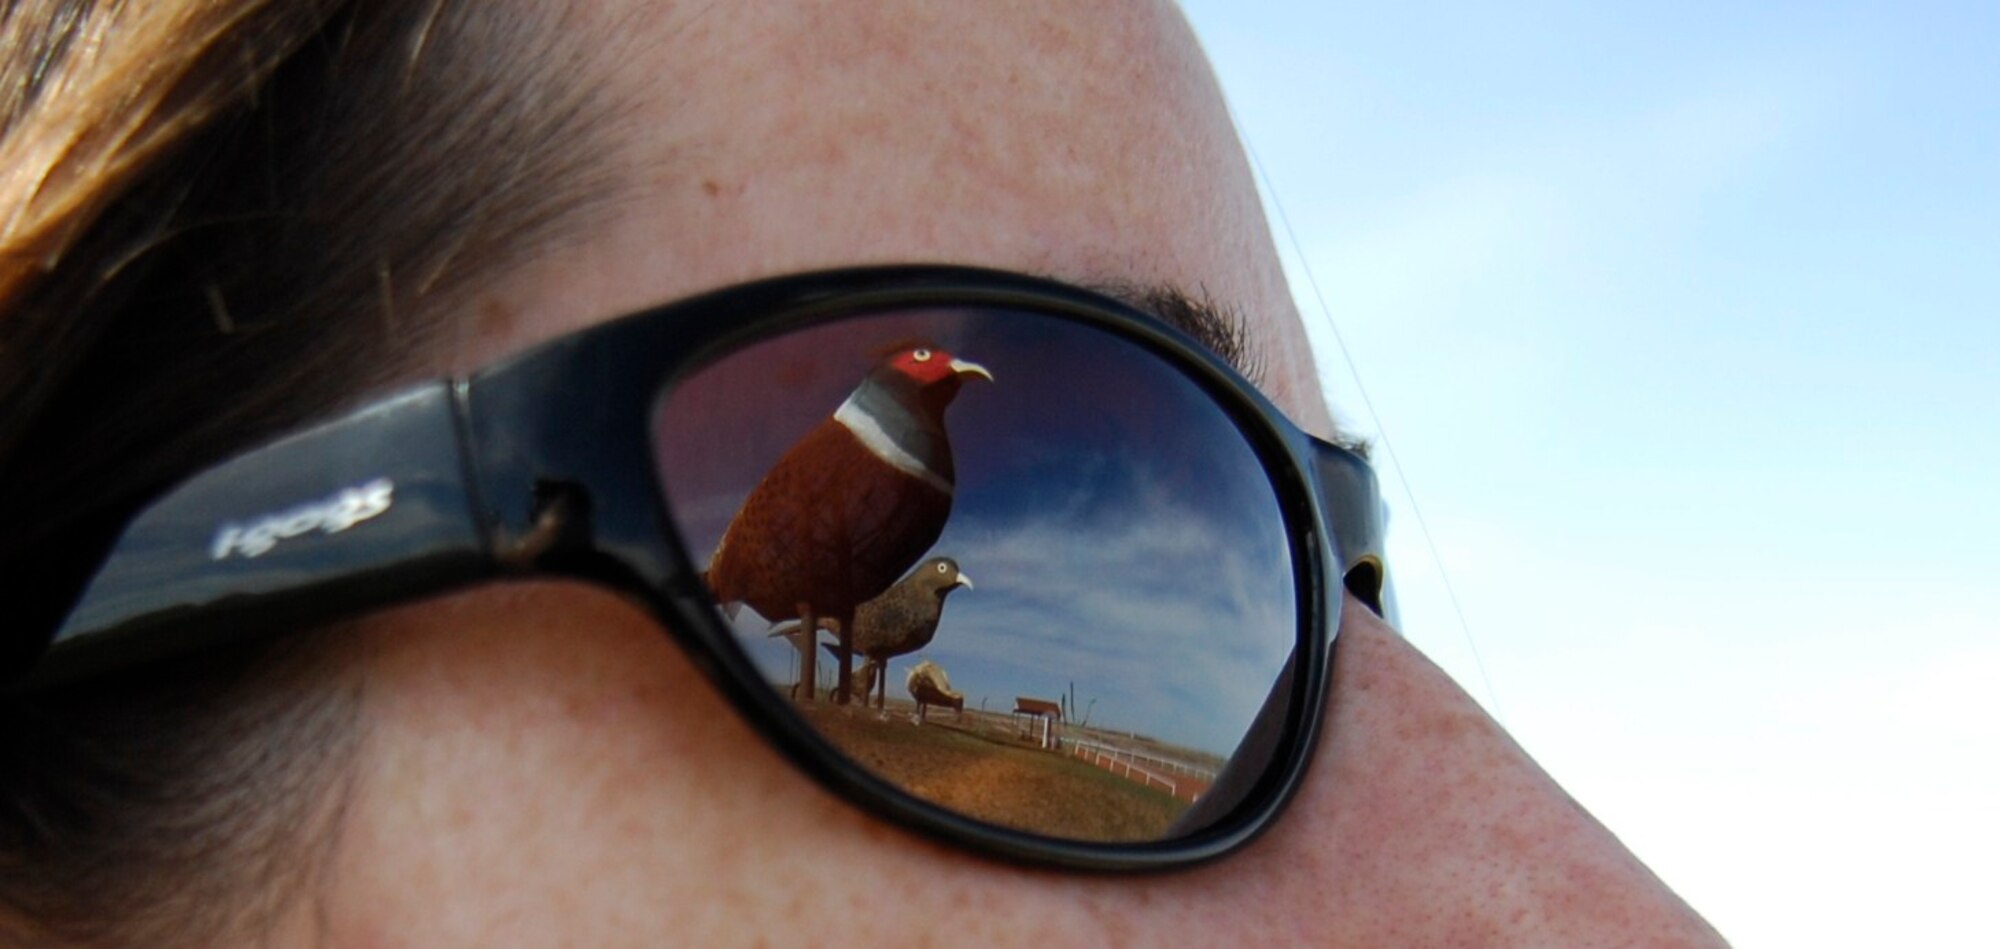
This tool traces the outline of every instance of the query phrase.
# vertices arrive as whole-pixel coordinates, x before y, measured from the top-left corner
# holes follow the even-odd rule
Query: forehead
[[[606,37],[603,95],[618,97],[626,132],[612,161],[620,196],[592,226],[495,282],[453,362],[462,369],[597,320],[705,289],[778,273],[866,263],[953,262],[1028,271],[1086,283],[1188,287],[1246,315],[1275,399],[1304,426],[1322,429],[1324,411],[1259,206],[1214,79],[1178,11],[1160,2],[1059,4],[1036,10],[975,0],[864,0],[707,5],[604,3],[588,26]]]

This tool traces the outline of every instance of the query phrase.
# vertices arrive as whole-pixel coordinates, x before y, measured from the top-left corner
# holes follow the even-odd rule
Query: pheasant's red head
[[[913,381],[920,387],[925,388],[947,380],[958,381],[967,376],[976,376],[992,382],[993,377],[990,372],[978,364],[955,358],[951,353],[936,347],[919,345],[902,348],[890,355],[884,362],[887,367]]]

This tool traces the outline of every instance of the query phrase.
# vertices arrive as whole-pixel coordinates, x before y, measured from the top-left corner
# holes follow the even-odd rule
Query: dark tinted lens
[[[1293,566],[1272,482],[1249,443],[1212,398],[1163,358],[1116,334],[1042,314],[950,308],[857,317],[793,333],[733,352],[676,385],[659,408],[655,447],[675,524],[731,620],[741,648],[807,723],[869,770],[915,796],[984,821],[1064,839],[1149,842],[1191,831],[1227,810],[1217,804],[1263,771],[1269,751],[1242,752],[1254,719],[1287,710],[1276,689],[1297,637]]]

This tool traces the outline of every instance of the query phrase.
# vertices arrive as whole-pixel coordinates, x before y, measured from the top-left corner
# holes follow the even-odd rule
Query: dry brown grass
[[[822,705],[801,709],[809,722],[864,766],[919,798],[995,824],[1061,838],[1129,842],[1160,840],[1187,804],[1156,788],[1148,788],[1056,751],[1045,751],[1018,734],[1007,720],[971,712],[960,718],[933,709],[926,726],[911,725],[909,706],[891,702],[887,722],[872,710]]]

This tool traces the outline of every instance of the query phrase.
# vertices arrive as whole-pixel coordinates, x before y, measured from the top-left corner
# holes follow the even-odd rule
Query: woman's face
[[[1157,876],[1085,876],[1020,869],[916,838],[835,798],[784,761],[740,721],[647,615],[592,587],[550,582],[489,586],[365,619],[365,744],[317,907],[295,921],[345,943],[413,945],[776,941],[1197,942],[1244,939],[1382,944],[1591,941],[1714,937],[1683,905],[1543,775],[1455,686],[1370,613],[1348,604],[1323,743],[1300,795],[1267,835],[1236,855],[1193,871]],[[1080,283],[1177,288],[1243,314],[1265,391],[1301,426],[1326,435],[1330,422],[1243,158],[1210,71],[1177,12],[1154,2],[1020,5],[928,0],[680,5],[630,1],[594,8],[614,67],[600,93],[620,103],[633,133],[612,160],[626,196],[586,231],[499,279],[465,312],[458,345],[428,368],[463,370],[625,311],[764,275],[870,262],[960,262],[1042,274]]]

